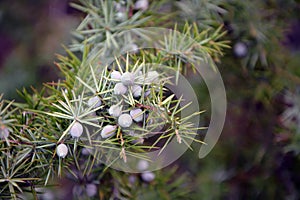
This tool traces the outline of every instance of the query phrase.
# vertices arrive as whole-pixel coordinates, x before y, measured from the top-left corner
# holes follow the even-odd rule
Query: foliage
[[[23,198],[18,194],[29,191],[36,199],[40,194],[40,188],[52,184],[56,177],[62,178],[68,176],[77,182],[86,177],[95,177],[88,182],[100,190],[93,195],[103,198],[150,198],[156,196],[162,198],[175,199],[187,193],[181,188],[185,177],[171,178],[175,171],[171,171],[152,183],[153,191],[145,193],[135,193],[144,189],[146,183],[136,181],[134,190],[130,189],[127,181],[121,180],[119,173],[98,162],[104,159],[109,166],[121,158],[124,166],[130,157],[151,160],[138,152],[145,152],[158,149],[161,154],[172,139],[176,138],[177,142],[190,148],[191,141],[202,142],[196,138],[199,128],[189,122],[190,118],[199,117],[201,112],[196,112],[184,118],[180,118],[180,113],[189,106],[189,102],[182,104],[184,97],[173,94],[168,88],[168,84],[173,84],[172,75],[181,72],[189,72],[188,59],[192,56],[194,60],[201,60],[210,55],[217,59],[222,53],[222,48],[228,47],[226,42],[220,40],[224,34],[221,27],[216,30],[209,29],[199,32],[197,24],[189,25],[187,22],[183,28],[183,36],[195,39],[187,46],[182,38],[175,32],[168,35],[170,39],[157,41],[167,50],[177,49],[177,53],[168,55],[158,50],[143,50],[124,57],[114,58],[110,65],[99,61],[111,54],[115,55],[119,52],[131,50],[134,39],[128,29],[146,26],[151,17],[151,9],[146,12],[142,10],[132,13],[133,1],[123,4],[112,1],[80,1],[80,5],[72,3],[72,6],[87,14],[74,33],[74,41],[69,48],[65,47],[66,56],[58,55],[58,60],[56,64],[64,78],[56,82],[48,82],[40,92],[34,89],[31,95],[25,89],[19,93],[26,103],[16,103],[10,102],[1,112],[1,129],[3,134],[10,133],[1,140],[1,150],[2,174],[0,178],[2,186],[1,198]],[[113,116],[108,110],[115,105],[120,106],[124,114],[135,109],[141,110],[141,121],[136,118],[140,116],[127,115],[131,119],[129,127],[133,122],[132,128],[128,129],[122,125],[121,116]],[[95,186],[107,181],[110,173],[116,185],[114,193],[110,193],[108,188]],[[157,67],[145,64],[152,62],[174,66],[180,66],[162,71]],[[114,128],[107,137],[103,131],[109,124]],[[132,83],[123,80],[127,74],[133,77]],[[134,33],[148,40],[144,33],[138,31]],[[121,79],[113,78],[113,73],[120,73]],[[64,150],[57,147],[64,143],[68,147]],[[124,20],[119,18],[120,12],[126,15]],[[117,88],[118,83],[122,85],[124,92]],[[152,4],[153,8],[163,4]],[[169,187],[162,188],[168,181]],[[15,108],[9,110],[10,105]],[[72,193],[76,197],[76,190]],[[140,90],[135,92],[134,87]]]
[[[64,47],[65,53],[57,56],[56,65],[60,72],[61,80],[45,83],[41,89],[25,89],[17,91],[23,102],[0,100],[0,160],[1,164],[0,183],[0,199],[68,199],[125,199],[251,199],[255,198],[268,199],[299,199],[299,178],[296,173],[299,162],[299,95],[297,87],[299,83],[299,59],[283,44],[288,25],[297,15],[298,1],[266,0],[262,1],[188,0],[175,1],[169,0],[156,1],[150,0],[144,9],[136,7],[137,1],[79,0],[71,3],[72,7],[78,10],[83,18],[73,34],[70,45]],[[158,150],[162,153],[173,138],[179,144],[197,151],[197,144],[202,144],[201,137],[209,119],[209,99],[196,77],[193,64],[205,60],[214,68],[220,68],[226,86],[229,105],[227,120],[221,141],[210,157],[204,160],[196,160],[195,152],[191,151],[176,163],[180,168],[170,167],[155,172],[125,173],[111,168],[117,161],[125,167],[133,157],[147,162],[152,159],[139,153]],[[180,73],[189,78],[196,87],[202,108],[208,112],[195,112],[186,118],[180,117],[180,113],[192,105],[181,96],[177,96],[170,91],[168,86],[177,82]],[[164,51],[158,49],[143,49],[143,44],[153,40],[142,28],[163,27],[171,29],[165,38],[155,41]],[[117,105],[132,125],[129,130],[122,122],[117,111],[111,112]],[[134,76],[133,84],[116,77],[119,72],[121,77],[129,73]],[[189,119],[201,117],[202,128],[189,123]],[[60,155],[58,145],[66,144],[67,150]],[[155,136],[151,137],[157,127],[164,127]],[[147,62],[171,67],[163,69]],[[138,115],[130,115],[131,111],[137,111]],[[119,83],[124,84],[122,88],[115,87]]]

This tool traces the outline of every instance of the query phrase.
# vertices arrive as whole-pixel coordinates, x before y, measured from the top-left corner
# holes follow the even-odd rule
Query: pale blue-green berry
[[[114,6],[117,11],[125,11],[126,10],[126,6],[125,8],[127,0],[119,0],[118,2],[114,1],[113,2]]]
[[[131,86],[134,85],[135,77],[133,73],[129,72],[125,72],[122,76],[121,79],[121,83],[122,81],[123,85],[127,86]]]
[[[118,119],[118,123],[121,127],[126,128],[130,127],[133,121],[132,122],[132,117],[128,114],[123,114],[121,115],[120,115]]]
[[[128,180],[130,184],[134,184],[135,183],[137,179],[136,180],[136,176],[132,175],[131,174],[128,178]]]
[[[8,138],[9,134],[9,129],[7,127],[3,126],[1,127],[0,128],[0,138],[4,139],[7,138]]]
[[[134,43],[133,42],[130,46],[129,51],[131,51],[133,53],[138,53],[139,49],[139,47]]]
[[[143,111],[139,108],[135,109],[134,109],[130,111],[130,115],[135,122],[141,122],[143,119]]]
[[[146,78],[147,76],[147,82],[154,83],[158,81],[159,75],[157,71],[150,71],[148,72]]]
[[[116,3],[118,2],[113,1],[114,6],[117,11],[121,11],[122,7],[121,3]]]
[[[144,171],[148,169],[149,167],[149,162],[145,160],[140,160],[137,165],[137,169],[140,171]]]
[[[119,117],[122,113],[122,107],[118,105],[112,105],[109,109],[109,111],[108,109],[109,115],[110,115],[114,117]]]
[[[55,199],[55,193],[54,195],[53,191],[49,190],[43,190],[41,191],[42,195],[41,193],[41,199],[46,200],[51,200]],[[37,190],[39,188],[35,189],[38,191],[36,192],[41,192]],[[26,199],[25,197],[24,199]]]
[[[121,83],[117,83],[114,88],[114,94],[118,95],[122,95],[126,93],[127,91],[127,87],[125,86]]]
[[[107,138],[112,136],[116,134],[116,126],[111,125],[107,125],[102,129],[101,134],[102,138]]]
[[[61,158],[65,158],[65,157],[68,153],[68,149],[66,145],[64,144],[59,144],[57,147],[56,151],[57,155]]]
[[[97,193],[97,186],[96,185],[91,183],[92,184],[87,184],[86,186],[86,190],[87,196],[92,197],[96,195]]]
[[[235,55],[240,58],[246,56],[248,52],[248,48],[246,44],[243,42],[238,42],[233,46],[233,50]]]
[[[115,14],[115,18],[117,22],[125,22],[123,21],[127,20],[127,14],[124,12],[120,12],[122,11],[118,12]]]
[[[143,74],[143,73],[140,69],[138,72],[137,70],[134,74],[139,77],[144,75]]]
[[[136,97],[140,97],[142,93],[142,87],[138,85],[133,85],[131,89],[132,91],[133,96]]]
[[[148,97],[151,93],[151,90],[147,90],[144,94],[144,97]]]
[[[138,10],[143,10],[144,11],[148,9],[149,4],[148,0],[139,0],[135,3],[134,8]]]
[[[83,125],[82,127],[81,123],[77,122],[75,122],[71,128],[70,131],[71,136],[75,138],[77,138],[81,136],[83,132]]]
[[[118,71],[113,71],[111,74],[111,79],[121,80],[121,76],[122,76],[120,72]]]
[[[148,182],[152,182],[155,178],[155,174],[151,172],[145,172],[141,174],[141,177],[143,181]]]
[[[97,107],[101,106],[102,102],[101,104],[101,100],[99,96],[93,96],[95,97],[91,97],[88,101],[88,106],[91,107],[93,106],[93,108],[97,108]]]
[[[86,155],[85,156],[92,154],[92,150],[88,148],[84,148],[86,147],[82,148],[82,152],[81,150],[82,155]]]
[[[77,197],[82,197],[84,193],[84,189],[80,186],[82,185],[74,185],[73,189],[72,190],[72,194]]]

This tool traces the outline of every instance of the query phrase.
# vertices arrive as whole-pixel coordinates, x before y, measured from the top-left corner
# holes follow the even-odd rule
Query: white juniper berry
[[[112,125],[107,125],[104,127],[103,128],[101,132],[101,137],[103,138],[107,138],[112,136],[116,134],[116,126]]]
[[[93,96],[95,97],[91,97],[88,101],[88,106],[91,107],[93,106],[93,108],[97,108],[97,107],[101,106],[102,103],[100,97],[98,96]]]
[[[145,94],[144,92],[144,97],[148,97],[151,93],[151,90],[146,90]]]
[[[139,0],[135,3],[134,7],[135,9],[142,10],[144,11],[148,9],[149,4],[148,0]]]
[[[155,174],[152,172],[143,172],[141,175],[142,180],[146,182],[152,182],[155,178]]]
[[[119,117],[122,113],[122,106],[118,105],[112,105],[109,109],[108,111],[111,116],[115,117]]]
[[[123,95],[127,92],[127,88],[124,84],[123,86],[123,83],[117,83],[114,87],[114,94],[119,95]]]
[[[127,86],[130,86],[134,85],[135,79],[135,75],[133,73],[129,72],[125,72],[121,77],[121,83],[122,81],[123,85]]]
[[[135,122],[141,122],[143,119],[143,111],[139,108],[135,109],[134,109],[130,111],[130,115]]]
[[[128,178],[128,180],[130,184],[134,184],[137,180],[136,176],[132,175],[131,174]]]
[[[8,138],[9,134],[9,130],[6,126],[2,125],[0,128],[0,138],[3,139]]]
[[[40,196],[41,199],[47,200],[51,200],[55,199],[55,195],[53,191],[49,190],[44,190],[46,191],[41,191],[42,194]],[[26,199],[25,197],[24,199]]]
[[[133,53],[138,53],[139,52],[139,48],[138,45],[137,45],[134,43],[133,43],[129,45],[129,51]]]
[[[81,136],[83,132],[83,127],[81,123],[77,122],[75,122],[72,126],[70,130],[70,133],[72,137],[77,138]]]
[[[159,80],[159,73],[157,71],[153,70],[154,71],[148,71],[144,76],[143,74],[139,75],[136,79],[137,82],[148,84],[157,83]]]
[[[118,119],[118,123],[121,127],[126,128],[130,127],[131,126],[133,121],[132,122],[132,117],[128,114],[124,114],[120,115]]]
[[[138,85],[133,85],[131,88],[132,93],[134,97],[140,97],[142,93],[142,87]]]
[[[87,184],[85,189],[87,194],[87,196],[92,197],[96,195],[97,193],[97,186],[95,184],[91,183],[89,184]]]
[[[137,169],[140,171],[144,171],[148,169],[149,167],[149,162],[145,160],[140,160],[137,165]]]
[[[114,7],[117,11],[122,11],[123,9],[123,7],[120,2],[113,1]]]
[[[117,1],[113,1],[114,6],[117,11],[124,11],[125,12],[127,1],[128,0],[118,0],[120,1],[115,2]]]
[[[248,48],[246,44],[243,42],[238,42],[234,44],[233,49],[234,55],[238,57],[239,58],[246,56],[248,52]]]
[[[120,80],[121,80],[121,78],[122,74],[118,71],[115,71],[115,70],[111,72],[111,79]]]
[[[150,83],[154,83],[158,81],[159,77],[159,75],[157,71],[149,71],[147,74],[146,79],[147,77],[147,79]]]
[[[62,158],[66,158],[65,157],[68,153],[68,147],[64,144],[63,143],[58,145],[56,151],[58,152],[56,152],[58,156],[58,157]]]
[[[115,14],[115,18],[117,22],[123,22],[127,20],[127,14],[124,12],[120,12],[122,11],[118,12]]]
[[[82,197],[84,193],[84,188],[80,185],[74,185],[72,189],[72,192],[74,196],[78,197]]]
[[[91,154],[92,152],[93,151],[89,149],[85,147],[81,149],[83,150],[81,151],[82,155],[85,155],[86,156]]]

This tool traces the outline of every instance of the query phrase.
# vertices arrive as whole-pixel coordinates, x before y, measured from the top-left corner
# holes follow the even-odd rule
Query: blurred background
[[[219,60],[219,69],[222,75],[227,92],[228,104],[226,123],[220,139],[213,151],[205,158],[197,161],[197,147],[195,152],[187,152],[177,163],[182,171],[189,173],[192,190],[191,199],[300,199],[300,86],[300,6],[298,1],[286,0],[242,1],[227,0],[191,1],[191,2],[207,2],[201,7],[180,7],[182,14],[188,20],[195,21],[201,26],[201,21],[213,18],[220,23],[227,32],[226,39],[230,40],[232,48],[225,51],[224,57]],[[35,87],[41,88],[43,82],[58,80],[59,74],[54,63],[56,53],[63,53],[62,43],[66,45],[70,42],[71,32],[80,22],[81,14],[68,6],[69,0],[45,0],[41,1],[31,0],[0,0],[0,93],[4,93],[5,99],[19,99],[16,89]],[[213,10],[218,16],[200,11],[208,4],[221,9]]]
[[[55,53],[63,53],[62,44],[67,44],[71,35],[70,31],[76,27],[80,20],[76,15],[74,10],[70,8],[68,0],[48,0],[38,1],[32,0],[8,1],[2,0],[0,3],[0,66],[0,93],[4,93],[5,98],[9,99],[18,98],[16,89],[20,90],[24,87],[27,88],[31,86],[40,88],[43,82],[57,80],[57,72],[54,64],[55,58]]]

